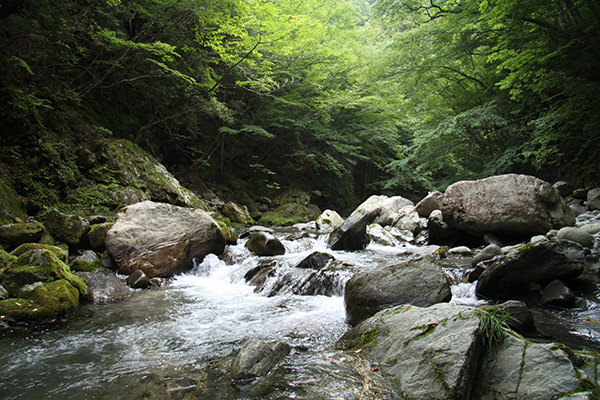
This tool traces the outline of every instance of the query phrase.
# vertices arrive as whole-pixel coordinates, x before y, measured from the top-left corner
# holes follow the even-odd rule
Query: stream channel
[[[55,325],[0,332],[0,399],[188,399],[347,399],[357,398],[362,380],[360,362],[333,350],[333,344],[350,327],[346,324],[343,296],[344,283],[358,270],[394,263],[419,255],[428,248],[408,245],[382,246],[372,243],[365,250],[358,252],[332,251],[326,248],[327,235],[313,235],[293,240],[286,240],[290,232],[281,230],[276,233],[286,248],[284,256],[258,258],[244,247],[244,239],[234,246],[228,246],[221,258],[210,254],[190,272],[176,277],[160,289],[136,290],[126,301],[103,305],[84,303],[74,315]],[[291,353],[267,377],[245,387],[235,386],[226,378],[233,356],[244,340],[250,338],[284,341],[292,347]],[[293,287],[306,278],[308,272],[294,267],[313,251],[322,251],[333,255],[341,267],[327,277],[332,296],[293,294]],[[474,297],[474,285],[460,282],[465,269],[457,262],[457,268],[446,268],[447,274],[454,279],[452,303],[468,305],[482,304]],[[265,261],[276,266],[259,293],[245,281],[245,274]],[[581,307],[575,313],[580,321],[600,318],[597,296],[594,292],[590,299],[580,299]],[[592,336],[592,342],[598,343],[600,334],[582,322],[582,335]],[[271,295],[275,285],[280,285],[276,295]]]

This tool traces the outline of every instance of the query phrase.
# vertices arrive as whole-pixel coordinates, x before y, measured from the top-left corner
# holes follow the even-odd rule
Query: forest
[[[561,179],[586,187],[600,182],[599,166],[600,106],[600,5],[592,0],[85,0],[1,0],[0,5],[0,112],[2,136],[0,151],[1,182],[14,188],[31,214],[63,201],[73,189],[94,185],[80,156],[102,138],[127,139],[152,154],[189,188],[220,187],[251,197],[277,194],[290,189],[304,190],[315,204],[347,212],[373,192],[416,197],[459,180],[480,178],[507,172],[527,173],[551,181]]]

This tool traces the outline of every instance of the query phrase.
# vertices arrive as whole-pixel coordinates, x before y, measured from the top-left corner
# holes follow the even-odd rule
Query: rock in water
[[[397,213],[403,207],[413,205],[411,201],[398,196],[389,198],[386,196],[379,196],[375,195],[370,197],[355,209],[351,215],[346,219],[342,225],[331,233],[328,240],[328,246],[334,250],[346,250],[351,251],[364,249],[369,242],[369,237],[366,231],[368,225],[374,222],[384,225],[390,224]]]
[[[253,254],[260,256],[270,256],[281,255],[285,254],[285,248],[281,242],[273,235],[269,233],[265,232],[258,232],[253,234],[250,238],[246,243],[245,247],[249,249]]]
[[[423,307],[451,300],[450,288],[440,265],[437,265],[437,256],[427,256],[407,261],[402,263],[369,270],[357,274],[347,282],[344,295],[349,324],[354,325],[384,309],[402,304],[410,304]]]
[[[511,250],[506,256],[500,257],[484,270],[477,283],[476,292],[479,297],[501,300],[505,300],[523,295],[528,293],[528,286],[530,282],[544,283],[556,279],[572,279],[580,275],[584,267],[584,251],[581,246],[573,242],[566,241],[561,243],[544,241],[537,243],[530,243]]]
[[[341,349],[361,351],[360,355],[377,364],[382,375],[390,378],[396,388],[398,397],[394,398],[421,400],[440,399],[468,399],[478,372],[478,360],[482,349],[479,333],[480,322],[473,308],[446,304],[439,304],[426,308],[403,305],[380,312],[357,326],[344,335],[337,344]]]
[[[281,360],[290,353],[290,347],[286,343],[280,342],[268,342],[258,339],[250,339],[243,344],[231,367],[231,376],[234,381],[247,381],[265,375]]]
[[[443,210],[444,221],[450,226],[465,231],[479,234],[487,232],[493,232],[514,235],[526,235],[545,234],[548,230],[574,224],[574,217],[556,189],[548,183],[532,176],[513,174],[507,174],[474,181],[464,181],[458,182],[448,187],[444,195]]]
[[[225,240],[217,223],[206,213],[199,209],[184,208],[168,204],[146,201],[125,207],[118,215],[116,222],[106,235],[106,248],[115,260],[120,273],[128,275],[140,268],[149,278],[156,277],[169,277],[175,274],[192,268],[192,259],[197,258],[201,259],[209,253],[221,254],[224,250]]]
[[[90,272],[83,272],[78,275],[87,281],[88,292],[86,298],[93,303],[104,304],[123,300],[129,296],[131,292],[130,288],[112,272],[105,269],[100,269]]]

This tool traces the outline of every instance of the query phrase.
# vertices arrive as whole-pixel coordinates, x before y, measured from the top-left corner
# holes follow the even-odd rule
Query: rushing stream
[[[85,304],[64,322],[45,328],[0,332],[0,399],[136,399],[185,398],[219,399],[280,398],[352,398],[351,388],[339,387],[339,380],[328,382],[326,370],[344,376],[344,369],[357,369],[330,350],[332,345],[347,329],[342,293],[343,286],[356,270],[400,261],[418,249],[410,246],[386,247],[372,244],[364,251],[351,253],[326,250],[325,236],[285,240],[287,233],[280,231],[279,236],[286,248],[286,255],[266,259],[276,263],[278,274],[294,274],[294,266],[315,250],[327,251],[348,268],[338,273],[336,295],[329,297],[320,295],[302,296],[285,289],[273,296],[266,296],[270,283],[259,293],[245,281],[245,274],[265,260],[249,254],[241,240],[237,246],[229,246],[222,257],[209,256],[188,273],[177,277],[161,289],[137,291],[125,302],[103,305]],[[231,356],[247,338],[261,338],[286,341],[293,351],[274,372],[264,385],[245,390],[233,387],[224,377]],[[452,288],[455,304],[476,304],[473,285],[460,282],[461,269],[448,271],[457,281]]]

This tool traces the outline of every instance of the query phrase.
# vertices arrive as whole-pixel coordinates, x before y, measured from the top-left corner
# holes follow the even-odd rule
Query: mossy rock
[[[95,270],[99,268],[103,268],[104,267],[101,261],[98,259],[91,261],[86,260],[77,258],[73,260],[70,264],[70,268],[72,271],[85,272],[90,272]]]
[[[0,318],[5,321],[26,322],[51,319],[67,313],[76,309],[79,303],[79,291],[63,278],[55,281],[44,283],[35,287],[35,288],[26,294],[27,298],[15,298],[0,301]]]
[[[200,208],[204,210],[208,209],[207,204],[192,192],[181,185],[155,158],[138,146],[127,140],[122,139],[118,140],[100,140],[95,145],[96,150],[100,155],[100,165],[91,172],[96,175],[96,179],[106,180],[116,180],[123,184],[141,189],[148,194],[152,201],[164,202],[176,205]]]
[[[254,224],[254,221],[250,215],[250,214],[246,206],[240,206],[233,202],[226,203],[221,212],[226,217],[234,224],[241,226],[250,226]]]
[[[239,237],[238,233],[232,225],[231,221],[226,217],[221,214],[217,213],[210,213],[211,217],[217,222],[225,239],[226,244],[231,245],[235,245]]]
[[[7,252],[2,248],[0,246],[0,274],[6,265],[13,261],[17,258],[12,254]]]
[[[62,261],[66,263],[68,255],[68,251],[56,246],[39,243],[26,243],[21,245],[14,250],[10,253],[15,259],[19,257],[25,253],[31,250],[35,250],[39,249],[44,250],[48,250],[54,253],[54,255]]]
[[[67,243],[72,246],[80,246],[89,229],[89,222],[83,218],[77,215],[68,215],[54,209],[48,211],[45,217],[45,224],[49,231],[58,239]]]
[[[114,223],[110,222],[105,223],[97,224],[92,225],[88,233],[88,240],[92,248],[93,249],[99,252],[104,251],[105,245],[106,235],[108,231],[112,227]]]
[[[14,222],[16,218],[24,220],[27,216],[22,207],[21,202],[17,199],[17,195],[13,188],[3,180],[0,180],[0,224],[5,224]]]
[[[81,278],[74,276],[68,266],[54,255],[53,251],[39,249],[29,250],[7,265],[0,275],[0,282],[7,290],[11,296],[17,296],[21,287],[25,285],[37,282],[50,282],[63,279],[68,281],[72,285],[77,288],[82,295],[86,294],[86,284]]]
[[[290,226],[298,223],[302,223],[315,220],[320,216],[321,212],[317,206],[310,203],[310,196],[305,192],[290,190],[277,198],[275,202],[278,206],[272,210],[265,212],[259,220],[259,224],[270,226]]]
[[[8,224],[0,226],[0,243],[1,243],[11,249],[17,247],[23,243],[38,242],[42,237],[45,230],[43,225],[38,222],[33,222],[29,223],[18,223]]]

